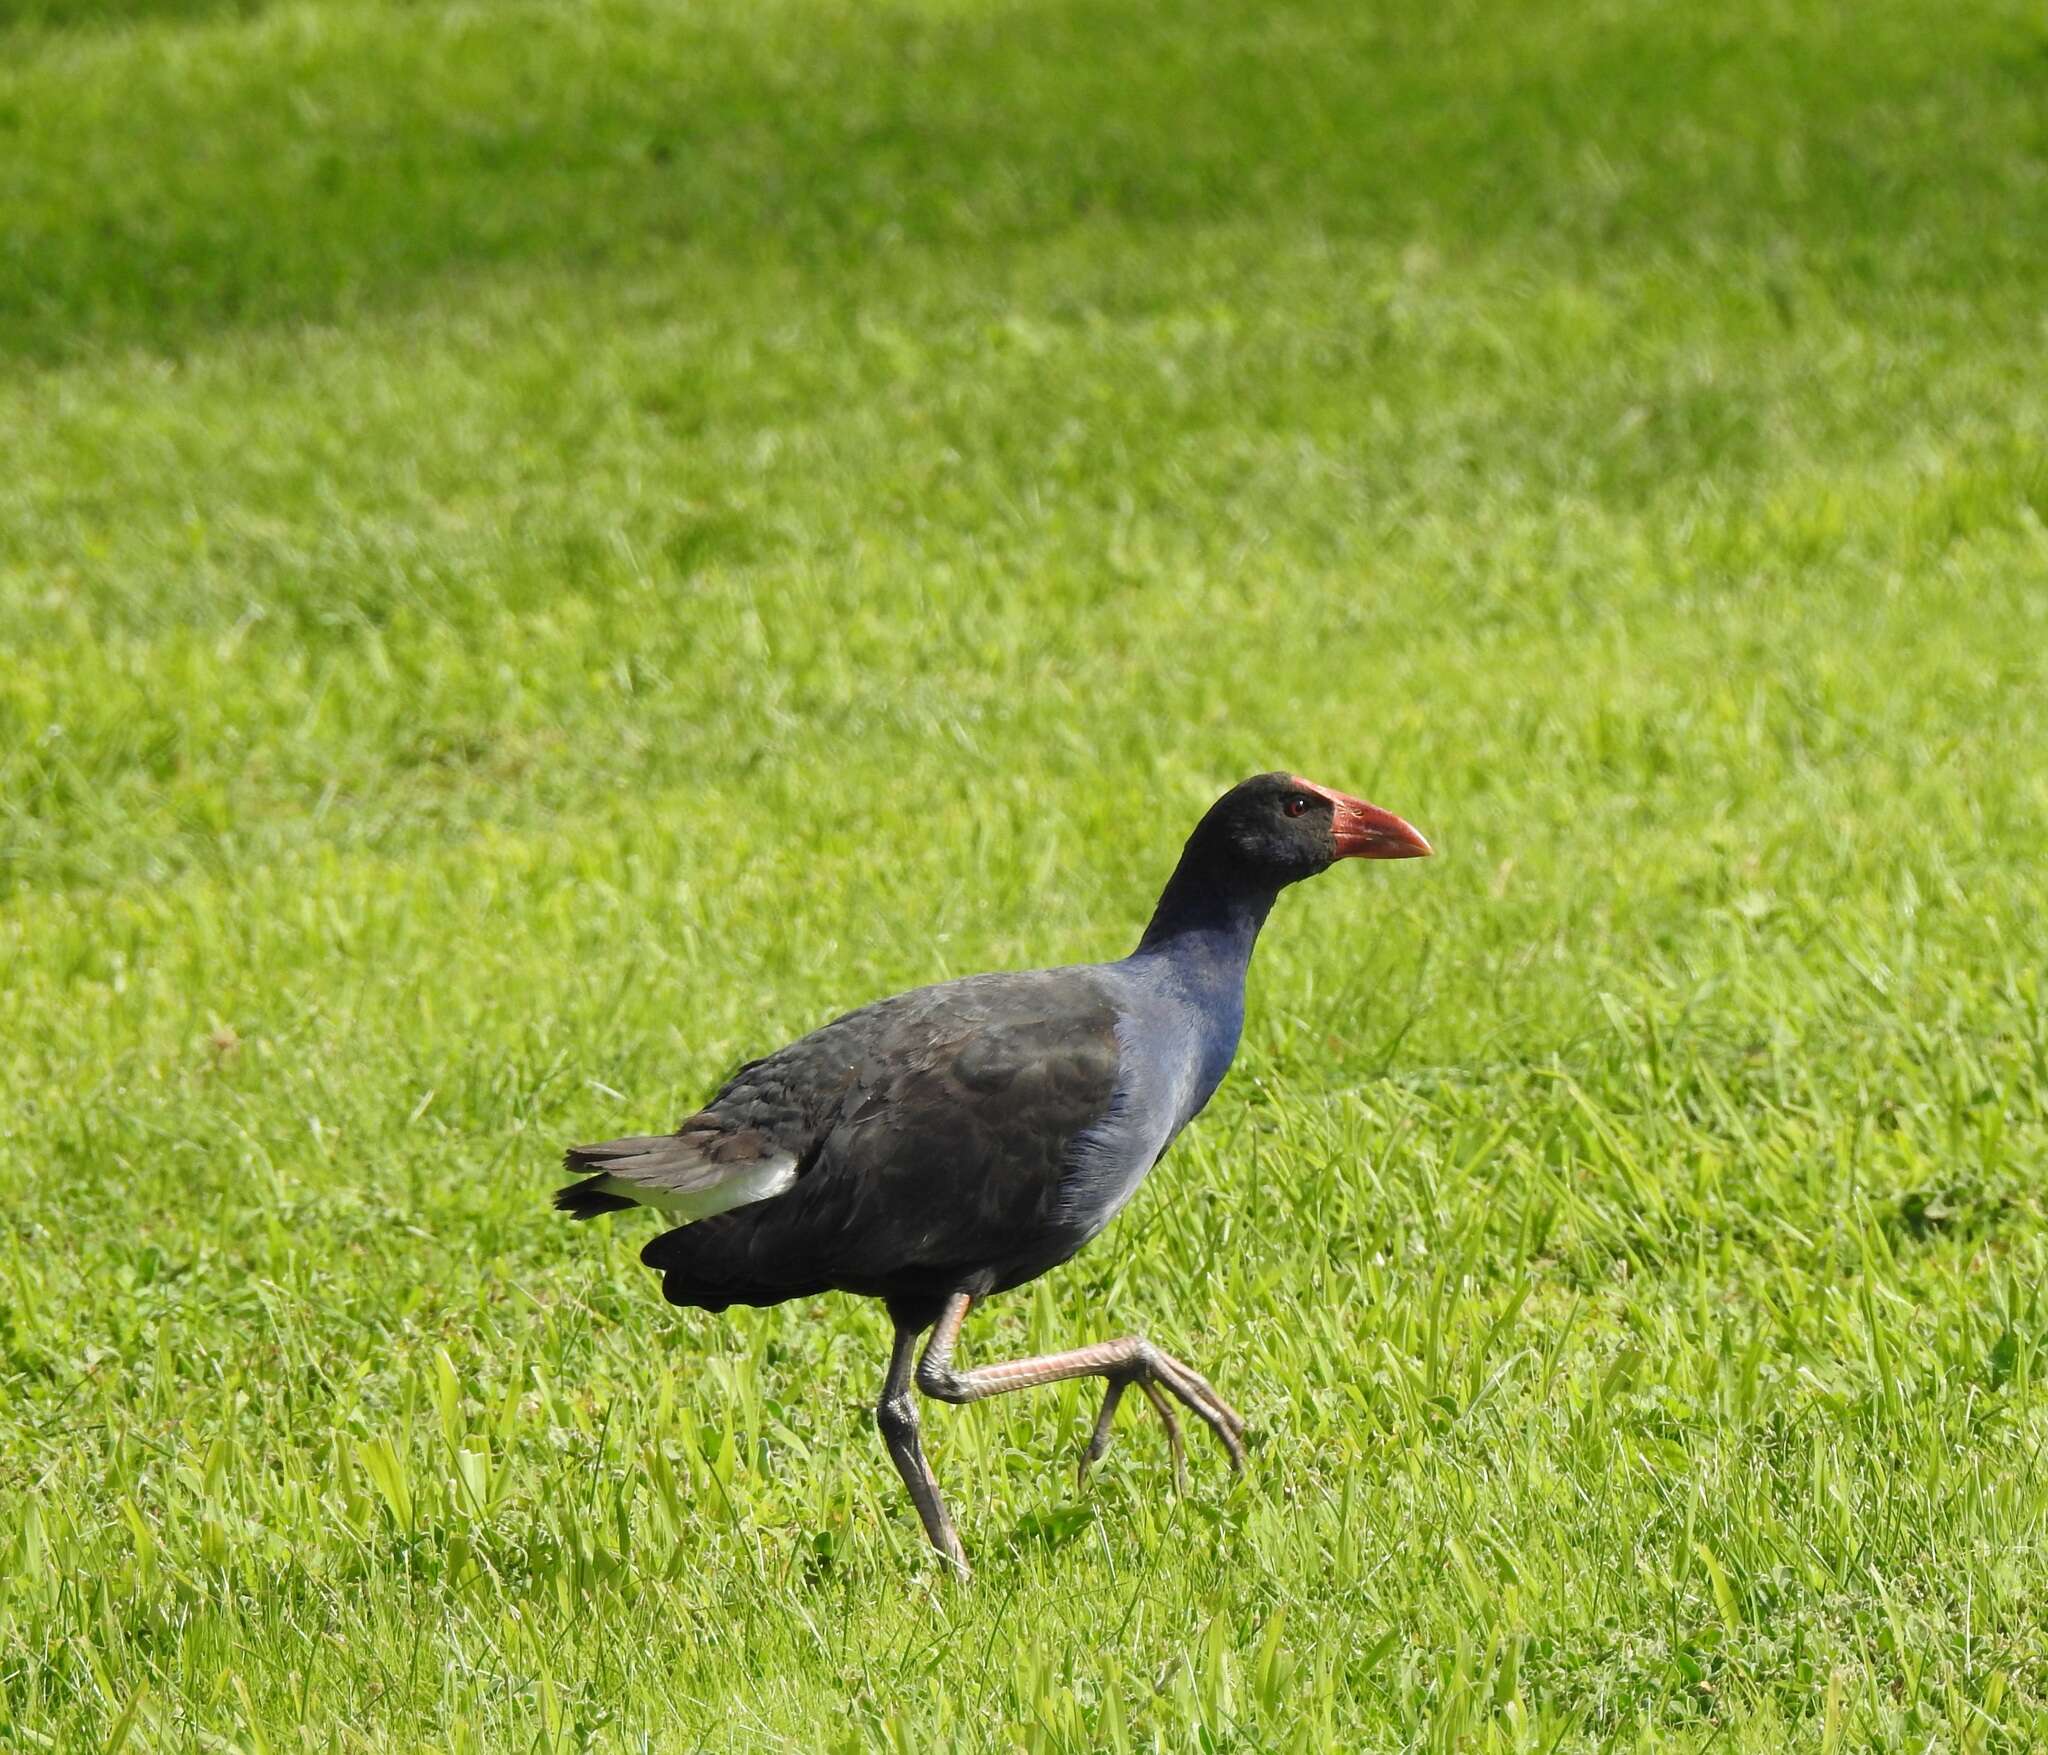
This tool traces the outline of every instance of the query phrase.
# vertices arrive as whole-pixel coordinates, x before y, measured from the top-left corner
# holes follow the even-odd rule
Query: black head
[[[1276,888],[1317,875],[1342,858],[1401,858],[1427,856],[1432,850],[1424,837],[1402,819],[1368,803],[1285,772],[1272,772],[1248,778],[1223,795],[1206,813],[1189,841],[1188,852],[1218,873],[1242,878],[1257,886]]]

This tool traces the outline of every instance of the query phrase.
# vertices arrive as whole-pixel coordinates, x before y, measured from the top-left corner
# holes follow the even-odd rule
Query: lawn
[[[2048,129],[2048,26],[2034,4],[1420,0],[733,0],[0,0],[0,1745],[9,1750],[2030,1750],[2048,1745]],[[871,1424],[888,1337],[880,1310],[839,1298],[711,1317],[662,1304],[636,1214],[573,1228],[546,1209],[562,1144],[673,1123],[733,1064],[878,993],[956,973],[1121,955],[1197,814],[1232,779],[1280,765],[1380,801],[1431,834],[1435,861],[1345,868],[1283,900],[1262,941],[1237,1069],[1117,1224],[1073,1264],[976,1314],[969,1362],[1141,1329],[1212,1377],[1255,1428],[1242,1481],[1197,1431],[1182,1494],[1140,1402],[1084,1494],[1072,1474],[1094,1401],[1075,1387],[927,1414],[927,1441],[978,1572],[957,1586],[928,1552]]]

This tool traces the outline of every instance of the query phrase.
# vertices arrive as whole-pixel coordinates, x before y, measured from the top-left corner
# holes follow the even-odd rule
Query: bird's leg
[[[916,1384],[924,1394],[952,1403],[969,1403],[1007,1392],[1085,1376],[1099,1376],[1108,1380],[1104,1403],[1083,1455],[1082,1472],[1106,1450],[1113,1416],[1124,1389],[1134,1383],[1142,1387],[1166,1425],[1178,1472],[1181,1442],[1167,1395],[1182,1403],[1208,1426],[1225,1449],[1234,1471],[1243,1466],[1243,1419],[1200,1374],[1138,1337],[1126,1337],[1065,1352],[955,1371],[951,1356],[972,1297],[962,1292],[949,1299],[917,1366]]]
[[[887,1377],[876,1410],[876,1421],[890,1456],[907,1487],[930,1542],[964,1580],[971,1575],[958,1535],[921,1448],[916,1405],[910,1394],[912,1363],[921,1329],[900,1325],[896,1327]]]
[[[1154,1382],[1148,1380],[1141,1382],[1141,1387],[1163,1426],[1169,1450],[1177,1488],[1185,1485],[1185,1458],[1179,1423],[1170,1401]]]
[[[1106,1452],[1112,1433],[1114,1416],[1126,1388],[1124,1379],[1111,1378],[1106,1385],[1099,1413],[1079,1459],[1077,1470],[1077,1486],[1084,1485],[1090,1468]],[[1177,1435],[1174,1444],[1176,1464],[1179,1460]],[[1180,1472],[1177,1466],[1176,1477],[1178,1482]]]
[[[1107,1450],[1112,1434],[1113,1419],[1129,1379],[1113,1376],[1107,1383],[1102,1404],[1088,1442],[1082,1451],[1077,1470],[1077,1485],[1085,1485],[1090,1468]],[[1161,1421],[1167,1441],[1177,1488],[1185,1485],[1185,1457],[1179,1422],[1166,1395],[1150,1379],[1139,1379],[1140,1387]]]

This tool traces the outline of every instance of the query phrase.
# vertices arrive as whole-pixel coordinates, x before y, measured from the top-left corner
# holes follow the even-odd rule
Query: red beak
[[[1430,856],[1433,850],[1424,836],[1402,818],[1357,798],[1303,781],[1299,784],[1330,802],[1334,811],[1333,831],[1337,859],[1351,857],[1389,859]]]

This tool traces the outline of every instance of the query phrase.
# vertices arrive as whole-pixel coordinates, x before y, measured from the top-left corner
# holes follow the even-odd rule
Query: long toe
[[[1231,1404],[1227,1402],[1207,1379],[1180,1360],[1170,1358],[1169,1362],[1211,1405],[1236,1434],[1241,1436],[1247,1428],[1245,1420]]]
[[[1107,1383],[1101,1408],[1079,1460],[1076,1486],[1084,1486],[1092,1466],[1107,1451],[1113,1432],[1114,1416],[1125,1388],[1125,1379],[1111,1378]],[[1152,1393],[1148,1384],[1147,1393]]]
[[[1157,1381],[1209,1427],[1225,1449],[1233,1471],[1241,1472],[1244,1465],[1244,1451],[1239,1437],[1243,1422],[1192,1373],[1184,1373],[1175,1361],[1161,1359],[1154,1372]]]
[[[1185,1488],[1185,1452],[1179,1423],[1171,1402],[1155,1383],[1148,1379],[1142,1381],[1142,1389],[1163,1426],[1171,1458],[1176,1487]]]

